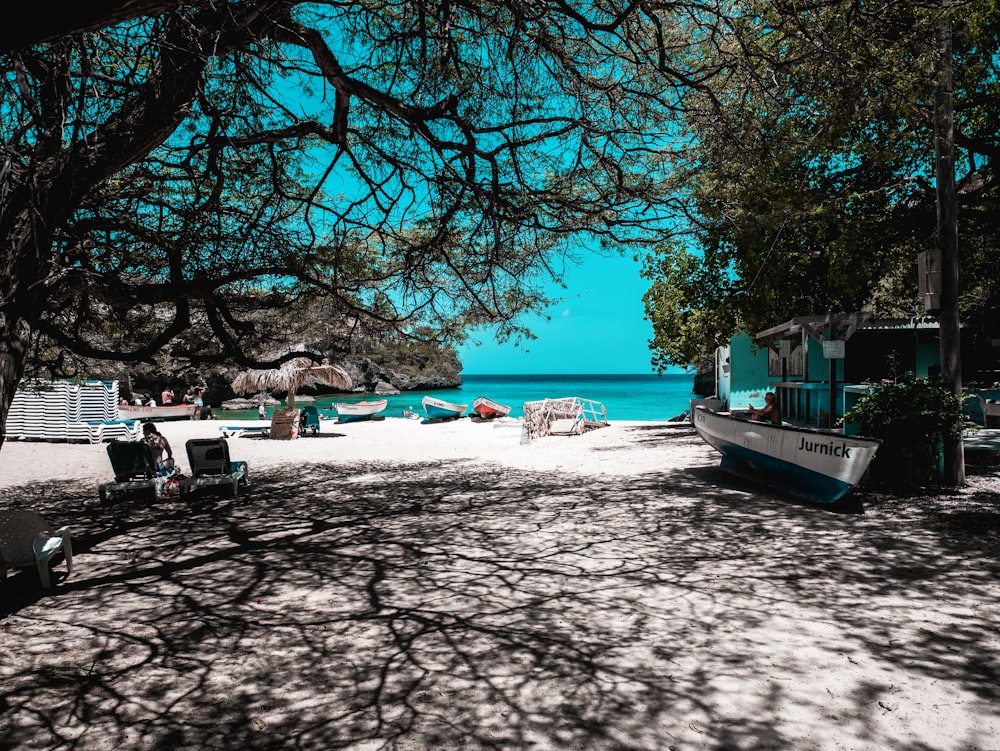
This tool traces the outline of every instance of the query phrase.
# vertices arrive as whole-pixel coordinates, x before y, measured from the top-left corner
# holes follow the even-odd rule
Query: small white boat
[[[195,405],[182,404],[180,405],[143,406],[132,405],[119,407],[119,419],[126,420],[136,419],[145,421],[191,419],[196,409]]]
[[[507,416],[513,407],[491,400],[484,396],[480,396],[472,401],[472,410],[481,418],[486,419],[490,419]]]
[[[370,401],[362,401],[353,403],[341,402],[332,405],[338,415],[340,422],[344,423],[368,420],[376,414],[385,410],[388,402],[386,399]]]
[[[468,408],[468,404],[456,404],[428,396],[424,396],[422,402],[422,406],[429,420],[442,419],[453,419],[462,417],[465,412]]]
[[[825,431],[739,419],[726,412],[715,412],[703,406],[697,406],[692,410],[694,426],[700,437],[722,454],[721,468],[754,478],[781,492],[806,500],[819,503],[833,503],[853,489],[862,478],[880,445],[880,441]]]

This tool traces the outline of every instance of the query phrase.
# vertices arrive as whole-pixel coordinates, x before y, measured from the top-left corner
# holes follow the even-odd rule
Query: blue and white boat
[[[456,404],[428,396],[424,396],[422,402],[422,406],[429,420],[453,419],[462,417],[465,412],[468,408],[468,404]]]
[[[832,432],[740,419],[727,412],[717,412],[697,405],[693,411],[694,428],[703,439],[722,454],[721,468],[749,477],[786,494],[816,503],[833,503],[852,490],[863,477],[880,445],[880,441]]]

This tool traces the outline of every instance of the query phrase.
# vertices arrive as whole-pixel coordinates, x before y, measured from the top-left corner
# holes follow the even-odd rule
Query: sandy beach
[[[32,570],[12,573],[0,586],[0,749],[467,749],[1000,751],[1000,466],[970,467],[968,487],[907,500],[861,492],[848,509],[836,511],[791,501],[721,472],[716,454],[684,423],[617,423],[581,436],[544,438],[522,445],[519,425],[459,421],[437,424],[391,418],[356,424],[324,423],[321,435],[286,442],[251,437],[229,438],[232,458],[248,461],[253,484],[236,499],[209,495],[100,506],[96,484],[112,478],[104,445],[9,442],[0,451],[0,509],[29,508],[73,529],[74,571],[44,595]],[[219,435],[224,421],[160,423],[184,472],[186,439]]]

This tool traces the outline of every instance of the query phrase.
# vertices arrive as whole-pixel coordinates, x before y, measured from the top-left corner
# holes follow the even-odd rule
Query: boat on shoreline
[[[352,403],[344,402],[334,403],[331,407],[337,412],[340,423],[345,423],[369,420],[376,414],[385,410],[388,403],[386,399],[370,401],[363,401]]]
[[[880,441],[826,431],[754,421],[737,417],[728,412],[715,412],[703,406],[694,406],[691,419],[700,437],[722,454],[721,468],[765,484],[783,493],[808,501],[827,504],[836,502],[854,488],[863,477],[880,445]]]
[[[510,412],[512,407],[492,400],[484,396],[480,396],[473,400],[472,405],[473,412],[481,418],[486,419],[493,419],[499,417],[506,417]]]
[[[468,408],[468,404],[455,404],[429,396],[425,396],[422,400],[422,406],[429,420],[440,420],[461,418]]]
[[[126,420],[132,420],[136,419],[146,421],[191,419],[197,406],[188,404],[174,405],[146,406],[131,405],[119,407],[119,419]]]

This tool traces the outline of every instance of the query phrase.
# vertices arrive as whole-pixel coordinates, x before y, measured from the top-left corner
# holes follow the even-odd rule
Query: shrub
[[[881,440],[882,444],[872,466],[871,477],[874,483],[898,491],[911,490],[925,485],[936,471],[942,443],[946,436],[959,437],[963,428],[962,406],[965,396],[954,393],[937,380],[916,379],[895,383],[880,384],[844,415],[844,421],[858,423],[860,434]]]

